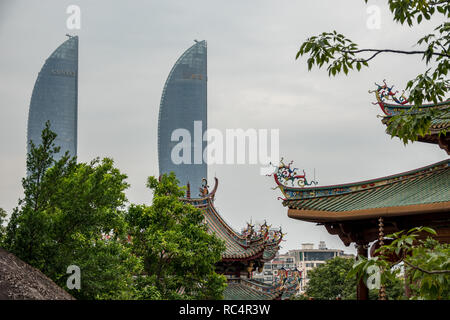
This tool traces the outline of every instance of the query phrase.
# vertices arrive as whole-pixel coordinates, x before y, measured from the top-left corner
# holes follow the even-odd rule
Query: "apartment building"
[[[324,241],[321,241],[316,249],[313,243],[301,243],[301,249],[290,250],[286,253],[277,255],[272,261],[265,263],[262,273],[253,272],[253,279],[269,284],[276,282],[278,279],[278,271],[282,268],[289,270],[295,269],[296,268],[302,272],[300,291],[302,293],[309,279],[308,273],[315,268],[323,264],[328,260],[336,257],[351,258],[355,258],[355,256],[351,254],[345,254],[343,250],[337,249],[328,249]]]

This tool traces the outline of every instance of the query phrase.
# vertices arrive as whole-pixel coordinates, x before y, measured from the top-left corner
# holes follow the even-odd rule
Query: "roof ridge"
[[[442,170],[450,165],[450,158],[425,166],[411,170],[400,173],[377,178],[360,181],[353,182],[349,183],[332,185],[299,188],[297,187],[279,186],[286,191],[298,191],[303,193],[306,192],[321,191],[327,189],[333,189],[347,187],[353,187],[371,184],[373,183],[386,181],[384,185],[396,182],[400,178],[405,178],[399,180],[409,179],[415,176],[424,174],[429,173],[430,169]],[[393,179],[397,179],[393,181],[387,181]],[[370,188],[364,188],[366,190]],[[442,165],[447,164],[447,166]],[[442,168],[438,167],[442,166]]]

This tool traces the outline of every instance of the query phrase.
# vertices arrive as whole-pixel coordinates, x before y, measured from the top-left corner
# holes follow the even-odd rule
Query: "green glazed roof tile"
[[[285,188],[283,191],[286,197],[282,203],[292,209],[298,209],[337,212],[403,206],[444,202],[450,201],[450,159],[423,168],[392,176],[355,183],[335,186],[306,188]]]

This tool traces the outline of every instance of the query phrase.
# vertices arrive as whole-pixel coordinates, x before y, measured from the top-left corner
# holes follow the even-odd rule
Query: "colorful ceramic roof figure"
[[[376,84],[377,89],[368,91],[375,94],[377,102],[372,103],[379,105],[384,114],[381,122],[386,125],[391,117],[397,115],[401,114],[418,115],[422,114],[427,110],[440,110],[431,120],[430,133],[423,136],[418,136],[418,141],[437,144],[449,154],[450,154],[450,135],[445,134],[450,127],[450,99],[436,104],[425,104],[418,108],[414,108],[414,106],[408,103],[403,91],[400,97],[397,97],[398,91],[393,91],[393,86],[389,87],[383,79],[383,85]],[[392,101],[392,103],[388,103],[388,101]]]
[[[279,176],[285,168],[281,165],[274,175],[275,182],[284,196],[283,205],[289,208],[287,216],[296,219],[324,224],[330,233],[339,234],[346,245],[357,240],[370,242],[377,239],[377,232],[365,234],[360,230],[361,240],[349,235],[350,231],[341,228],[346,223],[362,223],[382,217],[387,221],[396,219],[394,226],[387,226],[388,229],[397,230],[408,220],[412,223],[419,223],[417,219],[422,218],[425,224],[433,223],[433,218],[446,222],[436,227],[450,227],[449,213],[450,209],[450,158],[443,161],[418,169],[390,176],[365,181],[336,185],[317,187],[295,187],[280,183]],[[446,233],[441,236],[450,240],[450,233]]]

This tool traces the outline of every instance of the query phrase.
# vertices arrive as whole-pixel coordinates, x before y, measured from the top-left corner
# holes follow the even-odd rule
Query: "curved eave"
[[[212,214],[212,217],[206,217],[211,221],[216,220],[220,224],[215,226],[225,231],[224,232],[227,238],[223,238],[222,240],[234,243],[234,245],[240,247],[239,251],[235,252],[233,251],[229,252],[225,251],[223,255],[223,261],[248,261],[260,259],[266,260],[263,258],[266,247],[265,243],[251,244],[246,244],[246,239],[227,224],[218,213],[210,200],[209,201],[209,209],[207,214]],[[219,238],[221,236],[218,234]]]
[[[437,103],[434,103],[424,104],[419,107],[419,109],[426,109],[438,107],[449,106],[450,104],[450,99],[448,99],[448,100]],[[408,104],[403,105],[397,104],[393,104],[381,102],[379,103],[382,103],[385,108],[396,109],[402,109],[406,110],[410,109],[414,107],[414,105]]]
[[[448,167],[450,163],[450,158],[442,161],[416,169],[397,174],[374,179],[350,183],[316,187],[307,187],[303,188],[289,187],[281,185],[278,186],[286,197],[282,205],[286,205],[289,201],[323,197],[330,197],[342,194],[346,194],[354,192],[359,192],[364,190],[368,190],[382,186],[403,181],[422,174],[426,174],[434,170],[443,169]]]
[[[268,244],[264,243],[257,245],[252,245],[246,246],[239,242],[236,242],[246,251],[242,253],[238,253],[224,254],[223,257],[223,261],[246,261],[259,260],[265,262],[273,260],[277,253],[279,249],[279,244],[281,240],[280,241]]]
[[[449,129],[450,125],[450,105],[447,105],[446,108],[443,107],[439,109],[445,110],[445,113],[431,120],[430,131],[431,134],[437,134],[443,130]],[[394,115],[398,115],[398,113],[395,114],[387,115],[383,117],[381,121],[383,125],[387,125],[389,121]],[[429,136],[429,134],[428,134],[424,136]],[[421,138],[419,135],[419,139]]]
[[[240,254],[236,253],[224,253],[222,257],[222,261],[225,262],[236,261],[240,261],[245,262],[254,260],[261,259],[263,255],[263,251],[260,250],[256,252],[244,252]]]
[[[211,210],[210,211],[219,222],[220,226],[221,227],[227,231],[228,235],[232,236],[233,238],[242,240],[242,241],[246,240],[238,233],[227,223],[226,223],[218,213],[212,203],[210,199],[208,201],[208,206]],[[241,247],[246,248],[240,241],[236,241]]]
[[[362,220],[383,217],[393,217],[435,213],[446,212],[450,212],[450,201],[445,202],[410,205],[406,206],[390,207],[376,208],[335,212],[315,210],[288,209],[288,217],[299,220],[310,222],[320,223]]]
[[[378,104],[383,113],[388,117],[407,111],[415,107],[413,106],[415,105],[407,104],[394,104],[383,102],[378,96],[377,98],[377,102],[373,104]],[[447,100],[438,103],[434,103],[424,104],[417,108],[419,112],[425,109],[444,108],[449,106],[450,104],[450,99]]]
[[[272,298],[274,298],[280,295],[280,291],[278,286],[268,285],[268,284],[256,282],[255,280],[249,279],[241,279],[241,283],[244,283],[251,286],[255,289],[260,291],[268,295]]]
[[[230,282],[225,290],[224,295],[226,300],[272,300],[280,298],[280,297],[283,292],[278,291],[276,287],[264,286],[251,280],[243,279],[239,279],[239,282]]]
[[[244,245],[245,239],[242,235],[237,232],[225,221],[217,211],[213,203],[218,186],[218,180],[215,176],[215,184],[212,191],[202,197],[196,198],[182,198],[183,201],[189,203],[198,208],[205,210],[209,209],[211,214],[213,214],[215,219],[217,219],[222,227],[227,230],[228,234],[234,238],[239,239],[239,245],[245,248],[251,247],[247,245]]]
[[[221,216],[217,211],[213,203],[218,186],[218,179],[215,177],[215,185],[211,192],[204,196],[199,198],[182,198],[181,200],[194,206],[200,209],[204,212],[207,223],[211,224],[211,229],[217,228],[223,231],[220,233],[216,233],[219,237],[227,243],[233,243],[234,248],[240,248],[239,251],[225,251],[222,257],[222,261],[247,261],[256,260],[267,261],[273,259],[281,239],[277,242],[269,243],[263,241],[247,242],[246,238],[232,228]]]
[[[225,298],[231,300],[237,299],[254,300],[272,300],[281,299],[281,297],[289,297],[296,293],[299,284],[296,280],[292,283],[288,283],[284,285],[269,285],[258,282],[252,279],[239,279],[239,282],[229,282],[227,287],[225,290]]]

